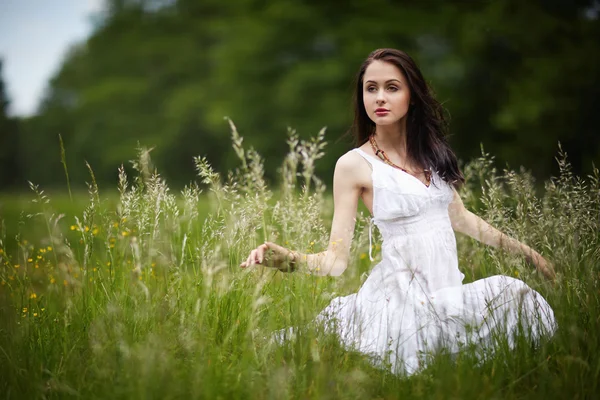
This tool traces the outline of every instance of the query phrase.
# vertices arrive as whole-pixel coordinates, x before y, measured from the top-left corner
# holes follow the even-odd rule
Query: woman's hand
[[[534,251],[528,255],[526,255],[526,259],[530,262],[535,265],[536,269],[545,275],[549,280],[554,281],[556,276],[554,270],[553,265],[537,252]]]
[[[246,261],[241,263],[240,267],[245,268],[257,264],[263,265],[274,268],[284,272],[292,272],[296,269],[296,265],[299,260],[299,255],[286,248],[271,242],[266,242],[255,249],[251,251],[249,256]]]

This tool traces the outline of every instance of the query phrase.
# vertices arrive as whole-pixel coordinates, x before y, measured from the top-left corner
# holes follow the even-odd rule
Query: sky
[[[58,70],[66,53],[72,44],[83,41],[90,35],[92,28],[91,16],[101,11],[103,0],[0,0],[0,57],[3,61],[2,76],[10,102],[9,112],[11,115],[28,116],[35,114],[48,82]]]

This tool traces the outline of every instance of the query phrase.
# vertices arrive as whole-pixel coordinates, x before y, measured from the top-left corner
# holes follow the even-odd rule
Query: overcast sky
[[[9,112],[13,115],[31,115],[36,111],[49,79],[57,71],[66,52],[72,44],[83,40],[91,33],[92,25],[90,17],[101,9],[102,0],[0,0],[0,56],[3,60],[2,75],[11,103]]]

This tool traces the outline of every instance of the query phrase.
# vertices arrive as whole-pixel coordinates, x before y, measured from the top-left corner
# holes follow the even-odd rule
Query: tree
[[[75,46],[51,81],[39,115],[23,122],[27,179],[42,183],[64,183],[59,157],[58,134],[64,138],[74,184],[81,184],[89,178],[83,161],[89,161],[99,181],[116,181],[117,166],[134,157],[137,143],[153,148],[153,161],[171,182],[183,184],[194,178],[192,155],[206,155],[218,171],[230,169],[235,161],[224,116],[231,117],[248,144],[265,156],[267,176],[274,178],[284,150],[287,127],[295,128],[304,139],[326,125],[329,148],[316,173],[329,181],[337,157],[350,147],[348,141],[337,141],[351,126],[352,78],[365,56],[377,47],[396,47],[408,51],[417,61],[452,116],[451,141],[461,159],[466,160],[478,155],[480,143],[503,164],[525,165],[541,178],[550,174],[558,140],[570,154],[577,173],[584,171],[600,153],[600,137],[597,133],[600,66],[600,23],[583,12],[591,1],[564,2],[553,0],[532,4],[511,0],[448,3],[440,1],[435,9],[412,2],[365,1],[351,0],[340,8],[333,2],[317,1],[203,0],[108,0],[105,18],[88,40]]]
[[[8,116],[8,112],[9,102],[2,77],[2,60],[0,60],[0,191],[14,187],[20,180],[18,157],[19,152],[18,131],[18,120]]]

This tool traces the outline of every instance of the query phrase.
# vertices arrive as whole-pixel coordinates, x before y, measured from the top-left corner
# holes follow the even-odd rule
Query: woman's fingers
[[[245,267],[249,267],[251,264],[251,260],[250,255],[249,255],[246,260],[244,264],[245,264]]]
[[[553,281],[554,281],[555,277],[556,277],[555,272],[554,265],[540,255],[538,255],[538,259],[536,260],[535,264],[538,270],[540,270],[546,277],[547,278]]]
[[[263,246],[259,246],[259,247],[251,251],[247,259],[242,263],[239,266],[243,268],[251,266],[255,264],[262,263],[264,252],[264,248],[261,247]]]
[[[264,243],[257,248],[257,262],[259,263],[263,263],[265,251],[266,251],[267,247]]]
[[[249,255],[247,259],[246,263],[248,267],[252,266],[254,263],[254,254],[255,250],[252,250]]]
[[[245,261],[240,264],[240,267],[244,268],[249,267],[255,264],[264,264],[265,258],[266,253],[270,250],[274,253],[272,257],[283,259],[289,251],[283,247],[271,242],[266,242],[251,251],[248,257]]]

